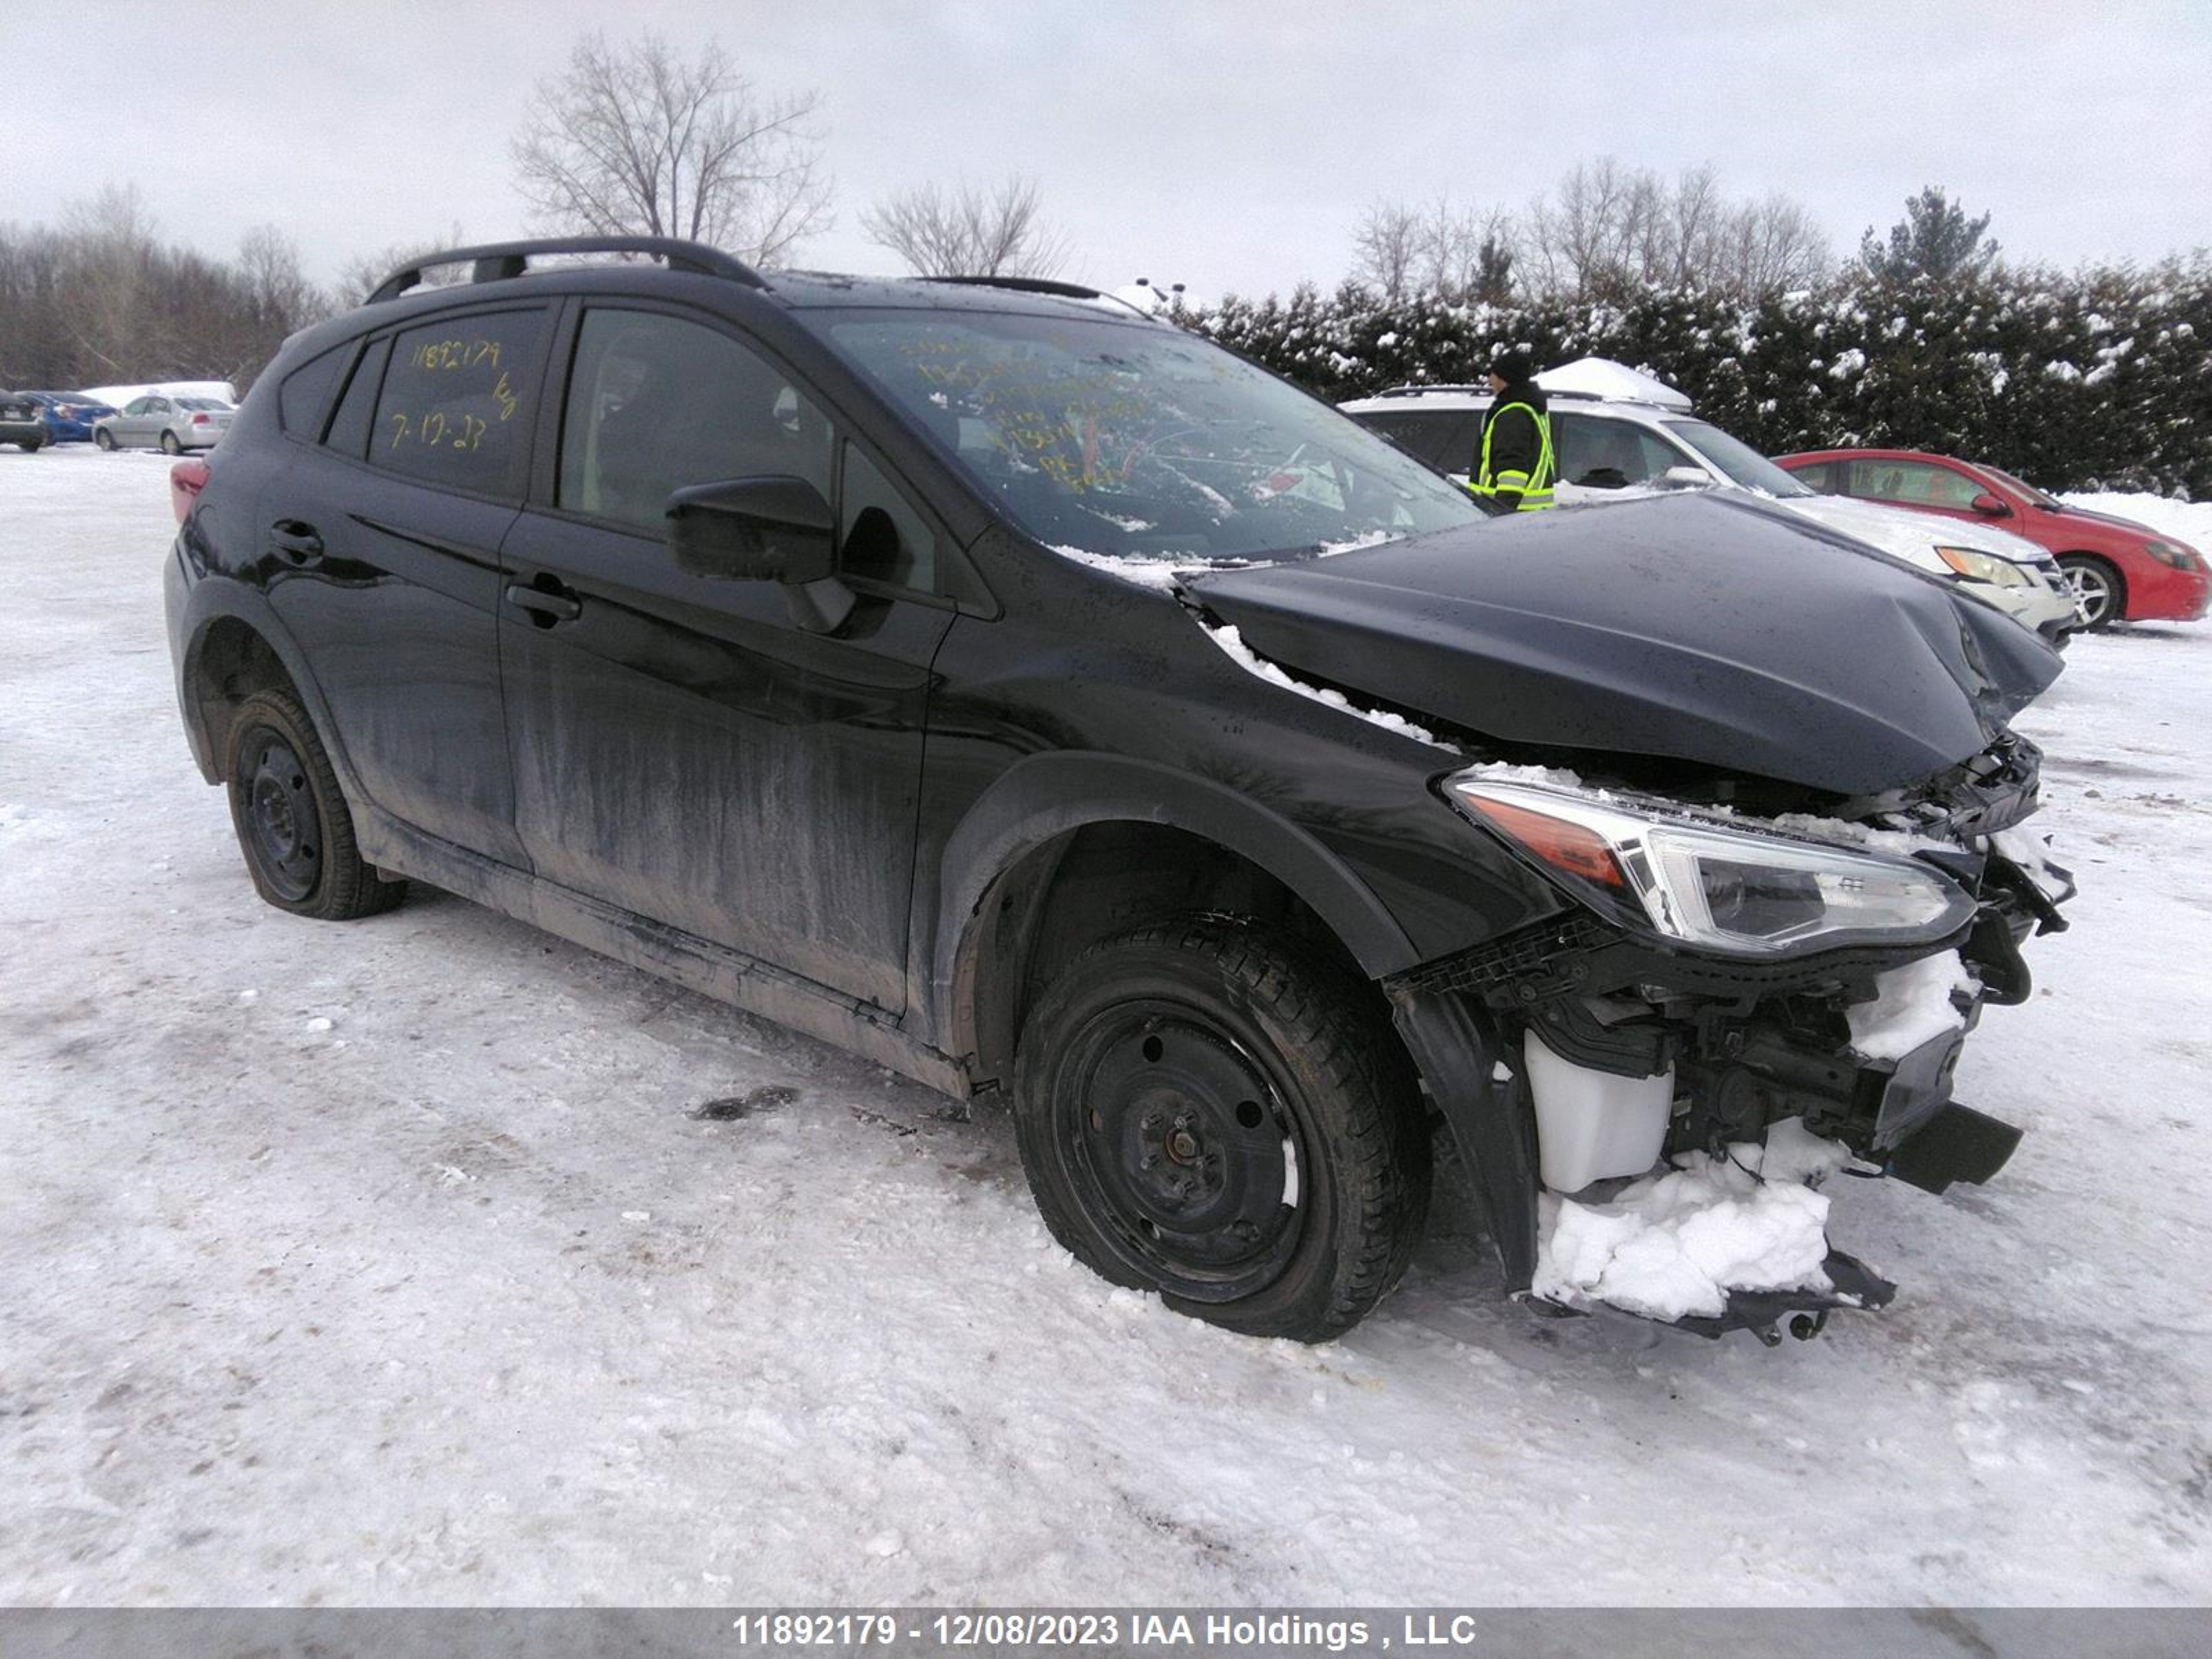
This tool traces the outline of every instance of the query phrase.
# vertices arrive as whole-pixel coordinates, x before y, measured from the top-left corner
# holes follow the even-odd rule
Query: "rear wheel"
[[[116,439],[112,432],[105,428],[100,428],[94,432],[94,441],[97,447],[103,451],[113,451],[117,446]]]
[[[160,442],[160,448],[166,454],[173,457],[180,454],[182,447],[175,431],[164,429]]]
[[[19,441],[19,446],[26,453],[35,453],[44,447],[45,441],[42,437]]]
[[[350,816],[329,759],[305,709],[289,693],[271,690],[253,694],[241,702],[231,724],[226,750],[228,796],[236,834],[256,889],[269,903],[295,914],[325,920],[350,920],[390,909],[404,897],[404,884],[383,881],[359,856]]]
[[[1191,918],[1143,927],[1096,945],[1067,967],[1042,996],[1024,1028],[1017,1065],[1017,1133],[1030,1185],[1054,1237],[1092,1269],[1115,1283],[1161,1293],[1170,1307],[1242,1333],[1314,1341],[1340,1334],[1369,1312],[1401,1276],[1425,1217],[1431,1176],[1429,1144],[1410,1068],[1360,981],[1298,939],[1216,918]]]
[[[2125,607],[2125,583],[2118,571],[2106,560],[2089,555],[2064,555],[2058,560],[2084,615],[2086,629],[2097,631],[2124,617]]]

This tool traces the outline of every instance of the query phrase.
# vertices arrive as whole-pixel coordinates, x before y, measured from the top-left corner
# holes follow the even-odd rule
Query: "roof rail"
[[[1433,392],[1489,396],[1492,391],[1487,384],[1444,383],[1418,383],[1388,387],[1375,394],[1378,398],[1409,398]],[[1562,399],[1593,401],[1637,401],[1633,399],[1608,398],[1604,393],[1575,389],[1553,390],[1544,387],[1547,401]]]
[[[442,265],[472,264],[471,283],[497,281],[525,275],[532,258],[578,253],[617,252],[647,254],[663,259],[670,269],[723,277],[750,287],[766,289],[767,282],[752,267],[718,250],[694,241],[657,236],[596,235],[513,241],[470,246],[426,254],[390,274],[371,294],[367,303],[374,304],[394,298],[421,283],[424,270]]]
[[[921,276],[919,280],[939,283],[1000,288],[1070,298],[1097,299],[1109,298],[1103,291],[1087,286],[1047,278],[1014,276],[933,275]]]

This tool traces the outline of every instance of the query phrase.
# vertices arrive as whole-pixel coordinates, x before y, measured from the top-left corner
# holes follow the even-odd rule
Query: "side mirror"
[[[2002,500],[1992,493],[1985,491],[1976,495],[1969,504],[1972,511],[1981,515],[1994,518],[2011,517],[2011,509]]]
[[[1680,489],[1687,488],[1709,488],[1714,480],[1704,469],[1689,464],[1680,464],[1668,468],[1656,481],[1662,488]]]
[[[769,580],[785,586],[795,623],[809,631],[828,633],[842,625],[857,600],[834,573],[835,520],[831,507],[817,486],[794,476],[769,476],[694,485],[675,491],[665,503],[666,540],[679,569],[690,575],[712,580]]]

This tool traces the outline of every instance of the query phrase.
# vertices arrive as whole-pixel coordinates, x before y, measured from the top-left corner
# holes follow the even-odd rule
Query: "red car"
[[[2040,545],[2057,556],[2074,587],[2088,627],[2100,629],[2113,621],[2193,620],[2204,617],[2212,600],[2212,569],[2197,549],[2131,521],[2069,506],[1998,469],[1923,452],[1896,449],[1850,449],[1810,452],[1776,457],[1777,463],[1820,492],[1861,498],[1969,521],[1990,523]]]

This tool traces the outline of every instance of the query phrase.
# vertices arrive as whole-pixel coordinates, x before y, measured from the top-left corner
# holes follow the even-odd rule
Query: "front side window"
[[[1951,470],[1925,463],[1879,459],[1852,461],[1849,494],[1917,507],[1969,511],[1973,496],[1984,492],[1978,483]]]
[[[1786,471],[1729,434],[1703,421],[1669,421],[1665,423],[1668,431],[1736,484],[1780,497],[1802,497],[1817,493]]]
[[[1784,469],[1816,492],[1824,493],[1836,493],[1837,463],[1820,462]]]
[[[1651,483],[1684,459],[1659,436],[1630,422],[1583,414],[1551,414],[1558,458],[1558,477],[1569,483],[1593,489],[1620,489]]]
[[[853,443],[843,445],[842,486],[839,499],[840,550],[839,569],[844,574],[927,592],[938,591],[934,534],[878,466]]]
[[[1035,541],[1080,552],[1159,560],[1294,558],[1485,521],[1473,498],[1373,432],[1218,347],[1167,326],[1028,313],[905,311],[847,313],[829,323],[829,338],[925,437]]]
[[[533,309],[447,317],[394,336],[375,410],[367,458],[376,465],[424,482],[493,494],[509,493],[529,425],[544,311]]]
[[[556,505],[566,510],[659,533],[669,495],[689,485],[763,476],[798,476],[832,495],[830,426],[817,407],[765,359],[717,330],[662,313],[597,307],[583,315],[565,403]]]

